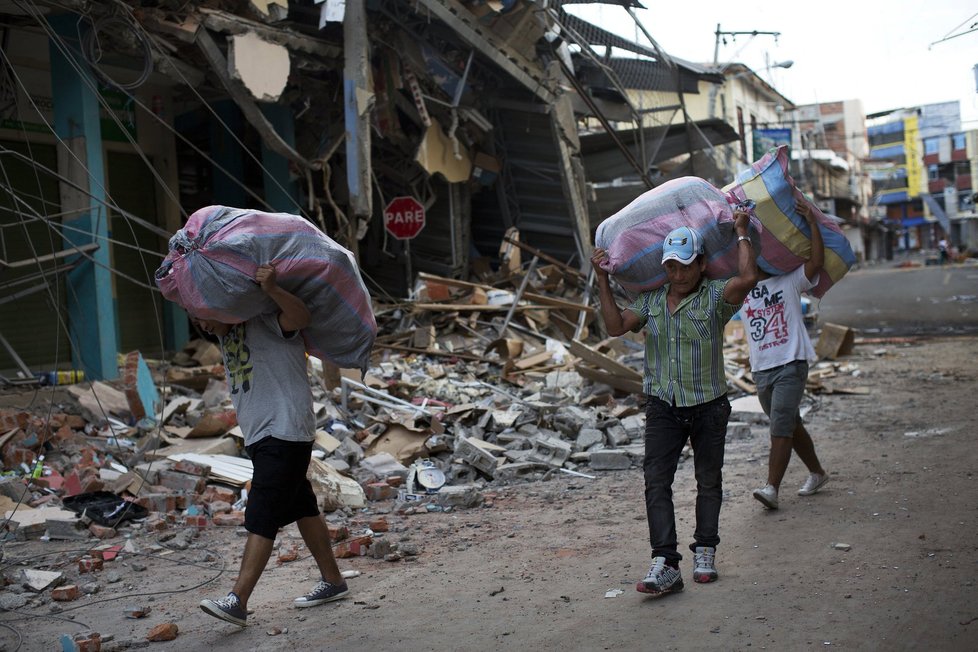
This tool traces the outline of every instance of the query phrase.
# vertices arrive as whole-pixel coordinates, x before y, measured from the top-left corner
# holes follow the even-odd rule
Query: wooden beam
[[[529,245],[518,240],[509,237],[504,235],[503,240],[556,266],[567,272],[572,274],[584,280],[585,276],[580,270],[573,268],[559,260]]]
[[[451,357],[478,362],[487,361],[485,358],[467,353],[453,352],[441,350],[430,350],[391,344],[374,342],[374,347],[406,352],[415,353],[440,357]]]
[[[574,355],[586,362],[590,364],[598,367],[610,373],[626,379],[638,380],[640,382],[642,379],[642,374],[631,368],[593,349],[580,341],[575,340],[570,342],[568,350]]]
[[[594,312],[594,308],[586,305],[552,297],[529,292],[525,292],[523,297],[536,303],[578,311]],[[497,289],[490,285],[481,284],[443,277],[423,272],[419,272],[417,277],[421,280],[431,280],[451,287],[466,288],[475,288],[482,289],[487,291]]]
[[[602,383],[623,391],[635,394],[643,394],[643,384],[641,380],[637,381],[633,379],[625,378],[609,373],[599,369],[595,369],[582,364],[575,365],[575,370],[582,376],[593,381]]]

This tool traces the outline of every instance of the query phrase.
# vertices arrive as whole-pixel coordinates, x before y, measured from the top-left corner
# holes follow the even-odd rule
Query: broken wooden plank
[[[413,307],[418,311],[447,312],[500,312],[509,311],[513,309],[520,312],[524,312],[536,310],[555,311],[563,308],[559,306],[537,305],[532,304],[518,305],[514,308],[509,305],[490,305],[468,304],[447,304],[417,303]]]
[[[582,280],[585,278],[585,274],[579,270],[571,267],[559,260],[527,244],[508,236],[504,236],[503,240],[537,257],[550,263]]]
[[[568,348],[571,353],[586,362],[592,365],[597,366],[606,371],[626,379],[638,380],[641,381],[642,374],[631,368],[597,351],[585,344],[577,340],[572,340]]]
[[[581,376],[593,381],[606,384],[616,389],[627,392],[637,394],[643,394],[643,384],[641,380],[636,380],[632,378],[626,378],[598,369],[593,368],[583,364],[577,364],[574,368]]]
[[[553,351],[545,350],[512,361],[512,365],[517,369],[524,370],[540,365],[551,360],[553,356]]]
[[[565,308],[570,310],[579,311],[585,311],[591,314],[596,310],[592,307],[562,299],[530,292],[525,292],[524,298],[535,303]],[[417,277],[422,280],[434,280],[440,283],[454,287],[474,289],[478,288],[484,291],[489,291],[497,289],[490,285],[481,284],[438,276],[429,273],[419,272]]]
[[[475,355],[458,352],[454,352],[439,350],[418,349],[419,348],[374,342],[374,347],[387,349],[405,352],[416,353],[434,356],[454,358],[478,362],[483,361],[482,357]]]

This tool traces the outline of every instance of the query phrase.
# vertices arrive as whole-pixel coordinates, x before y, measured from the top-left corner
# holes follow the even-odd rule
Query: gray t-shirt
[[[244,434],[246,447],[270,436],[289,441],[309,442],[315,440],[315,424],[311,392],[306,371],[305,347],[302,339],[297,332],[288,337],[282,334],[276,314],[262,314],[242,323],[231,326],[229,331],[221,340],[222,349],[229,387],[238,422]]]

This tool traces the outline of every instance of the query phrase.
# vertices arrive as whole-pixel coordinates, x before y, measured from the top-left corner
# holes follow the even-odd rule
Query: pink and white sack
[[[636,294],[659,287],[666,282],[665,270],[661,263],[663,242],[670,231],[681,226],[691,227],[699,233],[703,241],[707,264],[706,275],[710,278],[728,278],[736,275],[738,267],[737,239],[733,227],[734,222],[733,207],[728,195],[708,182],[698,177],[681,177],[667,182],[642,194],[622,209],[599,224],[595,235],[596,246],[606,250],[607,255],[601,266],[629,293]],[[751,214],[751,237],[755,252],[759,250],[761,223]]]
[[[277,311],[277,307],[254,280],[256,269],[263,264],[275,265],[279,285],[304,301],[312,314],[312,323],[301,332],[308,353],[342,367],[366,370],[377,329],[370,298],[352,254],[299,215],[269,213],[215,205],[202,208],[191,215],[186,225],[169,240],[169,252],[156,274],[156,282],[165,298],[178,304],[194,316],[229,323],[239,323],[262,313]]]

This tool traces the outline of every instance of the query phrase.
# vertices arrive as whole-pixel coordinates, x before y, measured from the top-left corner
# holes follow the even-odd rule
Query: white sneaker
[[[798,495],[807,496],[815,494],[828,482],[830,478],[828,474],[823,474],[811,473],[798,491]]]
[[[708,583],[718,580],[718,575],[715,563],[715,557],[716,551],[715,547],[696,547],[694,551],[694,567],[693,578],[696,583]]]
[[[760,502],[767,508],[773,510],[778,509],[778,490],[772,485],[768,484],[763,487],[753,491],[753,497]]]
[[[674,592],[682,591],[684,587],[680,570],[667,565],[664,556],[654,557],[652,565],[645,579],[637,583],[636,589],[638,592],[655,595],[662,595]]]

